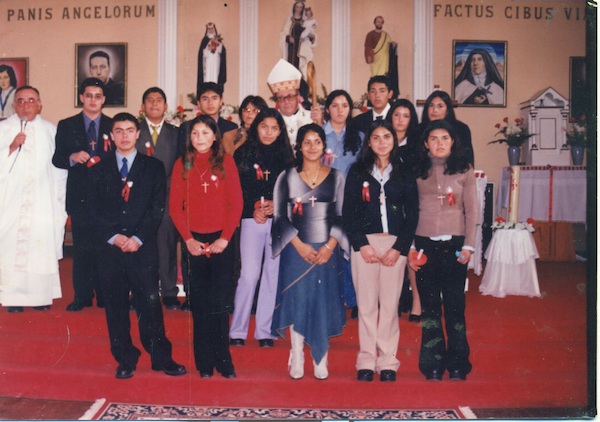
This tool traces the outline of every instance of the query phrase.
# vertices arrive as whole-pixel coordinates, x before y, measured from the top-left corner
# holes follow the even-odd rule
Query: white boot
[[[313,360],[314,370],[314,377],[320,380],[324,380],[328,378],[328,362],[327,358],[328,354],[327,351],[321,360],[318,364]]]
[[[293,324],[290,328],[291,346],[292,346],[288,363],[288,368],[291,379],[301,379],[304,375],[304,336],[294,331]]]

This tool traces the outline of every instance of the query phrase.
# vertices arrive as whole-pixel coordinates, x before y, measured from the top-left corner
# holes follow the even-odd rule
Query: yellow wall
[[[495,134],[494,124],[506,116],[517,117],[519,104],[541,89],[551,86],[564,96],[569,97],[569,57],[585,55],[584,1],[438,0],[436,4],[437,15],[434,19],[434,83],[450,93],[452,73],[452,40],[494,40],[507,41],[507,108],[457,108],[457,116],[472,128],[477,167],[485,170],[493,182],[498,178],[501,167],[507,164],[505,146],[486,144]],[[123,108],[108,108],[104,111],[110,116],[123,109],[137,115],[143,90],[157,83],[158,0],[34,0],[23,6],[22,0],[1,0],[0,5],[0,37],[3,41],[0,57],[29,57],[29,83],[41,89],[45,118],[53,122],[81,111],[74,107],[75,43],[128,43],[127,106]],[[244,65],[239,63],[240,16],[240,0],[178,0],[178,98],[188,108],[187,94],[196,90],[198,48],[207,22],[214,21],[227,49],[228,78],[224,96],[225,103],[237,104],[239,100],[239,72],[244,72]],[[375,15],[384,15],[384,28],[399,45],[399,78],[401,95],[411,98],[413,79],[413,0],[349,0],[351,5],[351,56],[350,93],[355,100],[365,93],[370,71],[363,54],[364,37],[372,28]],[[293,0],[259,0],[259,28],[258,93],[267,99],[270,95],[266,82],[268,73],[279,58],[279,34],[293,4]],[[314,50],[318,84],[331,90],[331,2],[324,0],[306,0],[312,7],[318,23],[318,45]],[[105,16],[106,10],[134,5],[153,8],[154,16],[125,19]],[[74,8],[100,8],[100,18],[74,19],[72,14]],[[475,6],[484,7],[488,17],[475,17]],[[544,7],[544,19],[535,19],[535,7]],[[557,9],[554,18],[546,19],[546,8]],[[533,16],[528,19],[522,15],[527,6]],[[67,20],[61,15],[66,7],[71,13]],[[566,19],[565,8],[572,9],[571,20]],[[511,12],[512,18],[505,16],[506,7]],[[471,6],[471,16],[467,17],[467,6]],[[19,9],[23,14],[24,20],[19,19]],[[179,104],[169,104],[172,110]]]

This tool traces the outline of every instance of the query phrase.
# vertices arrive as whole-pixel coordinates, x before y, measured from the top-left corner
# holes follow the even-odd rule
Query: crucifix
[[[206,182],[204,182],[201,186],[205,187],[204,188],[204,193],[207,193],[207,187],[210,185]]]
[[[265,176],[265,180],[267,181],[269,180],[269,176],[270,172],[268,169],[263,172],[263,173]]]
[[[317,199],[314,195],[310,197],[309,200],[310,202],[311,200],[311,207],[314,207],[314,204]]]
[[[95,152],[95,146],[97,143],[97,142],[92,140],[92,141],[89,142],[91,146],[93,152],[94,150]]]

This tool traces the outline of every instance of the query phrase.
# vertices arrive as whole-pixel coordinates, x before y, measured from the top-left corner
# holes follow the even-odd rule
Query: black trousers
[[[428,258],[428,262],[417,272],[417,284],[421,300],[422,310],[422,340],[419,361],[419,370],[426,375],[434,369],[445,371],[460,370],[469,373],[472,367],[469,361],[469,347],[466,334],[465,313],[465,296],[464,292],[467,266],[457,262],[456,251],[461,251],[464,241],[464,237],[454,237],[449,241],[434,241],[428,238],[415,236],[415,245],[418,250],[423,249]],[[445,324],[445,328],[442,323],[442,306]]]
[[[189,255],[190,274],[189,287],[190,293],[189,297],[194,325],[194,352],[196,368],[201,371],[211,372],[215,369],[220,372],[232,372],[234,369],[229,349],[229,316],[228,307],[231,294],[231,281],[234,257],[231,243],[222,253],[218,254],[195,256]],[[212,243],[220,237],[221,232],[206,234],[192,233],[195,239],[201,242]]]
[[[158,240],[159,265],[160,285],[160,292],[163,297],[177,297],[178,292],[177,281],[177,242],[178,236],[177,231],[169,215],[166,211],[159,227],[157,236]]]
[[[135,305],[140,336],[143,347],[150,354],[152,365],[161,365],[172,359],[172,345],[166,337],[161,304],[158,289],[158,257],[156,241],[146,241],[136,253],[124,253],[118,248],[108,244],[100,245],[100,254],[99,271],[105,297],[105,309],[112,353],[115,359],[119,364],[135,366],[140,355],[140,351],[133,345],[130,333],[130,317],[129,296],[130,290]]]
[[[95,290],[96,294],[97,302],[103,302],[100,286],[98,272],[98,242],[95,236],[95,228],[89,223],[90,219],[87,215],[71,215],[71,223],[73,242],[73,276],[74,300],[78,302],[86,302],[93,299]]]

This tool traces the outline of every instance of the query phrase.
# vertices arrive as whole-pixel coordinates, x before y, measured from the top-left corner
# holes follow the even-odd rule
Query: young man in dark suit
[[[389,102],[392,98],[393,92],[390,87],[389,79],[387,76],[380,75],[374,76],[369,79],[367,97],[372,106],[372,108],[354,118],[354,122],[359,131],[366,134],[374,120],[385,120],[387,114],[391,107]]]
[[[98,249],[99,274],[105,296],[105,306],[112,353],[118,363],[116,378],[132,378],[141,352],[132,343],[130,332],[129,295],[131,290],[136,307],[140,337],[144,348],[150,355],[153,369],[173,376],[186,374],[186,368],[172,360],[172,346],[165,333],[162,309],[158,292],[158,255],[157,234],[165,209],[166,176],[163,163],[159,160],[136,152],[136,142],[140,135],[139,123],[135,117],[128,113],[120,113],[113,117],[111,136],[116,146],[116,151],[108,155],[105,160],[91,168],[89,198],[93,226]]]
[[[177,297],[178,292],[177,281],[177,246],[178,234],[168,213],[168,201],[171,176],[174,163],[179,158],[178,129],[164,120],[164,115],[167,110],[167,100],[164,91],[157,87],[152,87],[144,91],[141,108],[145,116],[140,123],[140,135],[136,144],[138,152],[159,159],[164,164],[166,175],[166,204],[162,222],[158,230],[158,242],[160,289],[163,304],[168,310],[179,309],[181,305]]]
[[[111,119],[102,113],[102,108],[105,101],[104,86],[98,78],[88,78],[83,81],[79,89],[79,98],[83,106],[83,112],[59,122],[55,139],[56,148],[52,161],[55,167],[68,170],[66,201],[66,211],[70,215],[73,240],[73,273],[74,301],[67,306],[67,311],[79,311],[91,305],[95,290],[98,307],[102,306],[103,298],[98,286],[98,271],[96,261],[96,245],[91,234],[90,214],[86,196],[89,188],[88,175],[89,169],[96,163],[101,161],[114,150],[114,144],[110,139]]]

